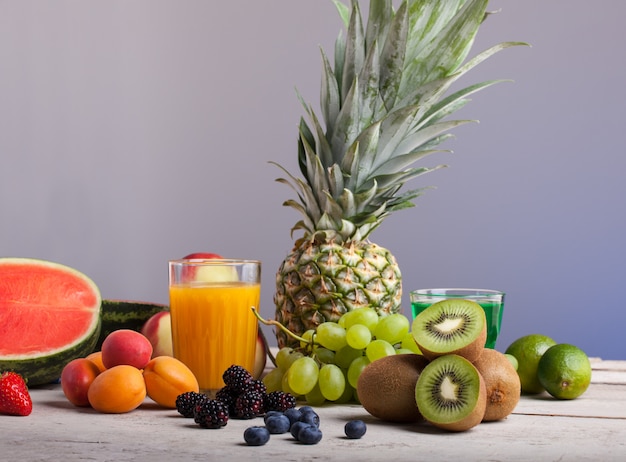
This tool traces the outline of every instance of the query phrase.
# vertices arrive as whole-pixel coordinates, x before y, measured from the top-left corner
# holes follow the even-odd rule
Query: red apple
[[[173,356],[172,338],[171,329],[171,317],[169,311],[161,311],[150,317],[142,327],[141,332],[150,342],[153,348],[153,358],[159,356]]]
[[[191,253],[184,257],[184,259],[220,259],[224,258],[221,255],[213,253],[209,253],[197,252],[195,253]]]
[[[235,268],[230,266],[212,265],[205,266],[190,266],[184,277],[189,282],[233,282],[238,280],[238,276]],[[186,255],[184,259],[198,260],[215,259],[224,259],[219,254],[211,253],[197,252]]]
[[[260,379],[265,369],[267,359],[267,355],[266,344],[263,332],[259,328],[256,345],[255,359],[255,363],[253,373],[254,379]]]

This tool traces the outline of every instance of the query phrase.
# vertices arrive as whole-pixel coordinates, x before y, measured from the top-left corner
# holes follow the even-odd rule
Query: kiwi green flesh
[[[512,413],[520,400],[521,390],[521,383],[515,368],[508,358],[502,353],[496,350],[490,349],[485,349],[474,365],[482,376],[485,382],[487,403],[483,421],[493,421],[502,420]]]
[[[424,355],[431,360],[439,356],[447,354],[457,354],[466,358],[470,361],[476,360],[480,355],[485,344],[487,330],[485,313],[480,305],[474,301],[461,299],[448,299],[435,303],[416,316],[412,324],[412,334],[418,346]]]
[[[365,410],[371,415],[383,421],[403,423],[416,422],[424,420],[417,407],[415,400],[415,386],[421,371],[428,365],[428,360],[420,354],[398,354],[377,359],[364,368],[359,377],[356,390],[359,401]]]
[[[457,355],[446,355],[437,358],[429,363],[424,369],[417,380],[415,388],[415,400],[419,410],[423,417],[434,426],[452,431],[464,431],[473,427],[482,421],[486,408],[486,390],[484,380],[474,365],[466,359]]]

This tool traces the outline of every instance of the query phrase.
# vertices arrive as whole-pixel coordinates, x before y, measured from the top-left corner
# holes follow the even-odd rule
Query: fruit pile
[[[364,408],[375,417],[391,421],[414,421],[425,420],[436,427],[451,431],[465,431],[484,421],[494,421],[503,419],[511,413],[519,401],[521,392],[520,380],[512,363],[504,354],[484,347],[486,336],[486,323],[484,311],[477,303],[466,300],[443,300],[432,305],[414,318],[411,334],[422,354],[407,355],[403,358],[390,356],[374,362],[364,369],[358,381],[357,393]],[[395,380],[388,380],[391,374]]]
[[[360,374],[367,365],[382,357],[404,353],[418,353],[419,350],[410,332],[410,322],[402,313],[396,313],[381,318],[373,308],[364,307],[347,312],[336,322],[324,322],[315,329],[306,331],[301,337],[295,336],[300,342],[300,348],[282,347],[275,356],[275,367],[262,379],[269,391],[281,390],[304,400],[311,405],[319,405],[325,402],[343,403],[359,400],[355,392]],[[264,320],[256,313],[263,324],[273,325],[294,337],[285,327],[275,321]]]
[[[578,397],[586,391],[591,381],[591,364],[586,354],[577,346],[564,343],[558,343],[550,337],[539,334],[530,334],[517,339],[506,349],[506,353],[515,357],[518,364],[517,371],[521,381],[522,392],[526,394],[536,394],[545,391],[557,399],[573,399]]]
[[[263,382],[254,378],[247,370],[239,365],[231,365],[223,374],[224,387],[217,391],[214,399],[196,391],[185,392],[178,395],[175,401],[176,410],[184,417],[191,418],[202,428],[215,429],[226,426],[230,418],[245,420],[255,418],[271,412],[283,412],[296,406],[296,400],[292,395],[279,391],[268,392]]]
[[[75,359],[66,364],[61,373],[61,386],[64,394],[69,401],[76,406],[83,407],[89,406],[102,413],[125,413],[137,409],[147,396],[162,407],[175,408],[177,395],[190,391],[199,392],[198,382],[188,367],[178,360],[169,356],[152,357],[153,350],[150,341],[139,332],[128,329],[120,329],[110,333],[103,341],[101,350],[84,357]]]

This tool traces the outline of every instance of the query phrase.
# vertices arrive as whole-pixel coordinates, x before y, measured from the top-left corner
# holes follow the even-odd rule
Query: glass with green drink
[[[504,303],[504,292],[496,290],[484,289],[442,288],[440,289],[423,289],[412,291],[410,297],[413,319],[425,309],[434,303],[447,299],[464,299],[471,300],[479,304],[485,312],[487,325],[487,338],[485,347],[494,349],[501,327]]]

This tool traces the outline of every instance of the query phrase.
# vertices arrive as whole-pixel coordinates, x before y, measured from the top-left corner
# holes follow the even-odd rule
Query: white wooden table
[[[261,418],[250,420],[230,420],[227,426],[218,430],[201,429],[190,420],[180,417],[176,411],[160,409],[148,399],[140,408],[127,414],[115,415],[100,414],[90,409],[76,408],[65,399],[59,385],[50,385],[30,390],[35,406],[29,417],[0,416],[0,461],[215,461],[318,461],[331,460],[354,461],[599,461],[626,461],[626,361],[609,361],[593,360],[593,377],[591,386],[581,398],[569,401],[558,401],[546,395],[524,396],[512,415],[505,421],[481,424],[468,432],[450,433],[438,430],[426,424],[399,425],[381,422],[368,415],[360,405],[328,405],[317,408],[324,437],[318,445],[308,446],[297,443],[288,435],[273,435],[265,446],[251,447],[244,444],[243,433],[248,426],[264,424]],[[366,435],[359,441],[344,438],[343,426],[349,419],[362,419],[369,425]]]

